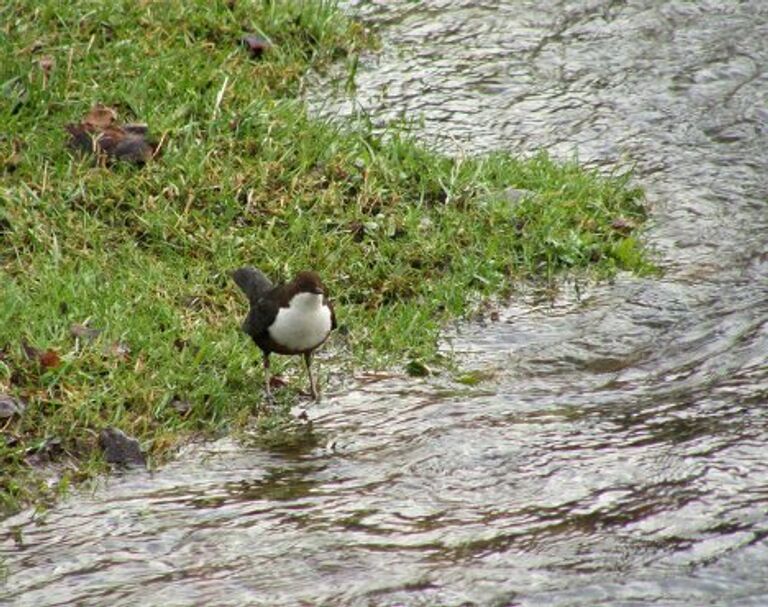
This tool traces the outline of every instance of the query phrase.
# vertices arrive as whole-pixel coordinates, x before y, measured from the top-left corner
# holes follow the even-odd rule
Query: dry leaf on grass
[[[254,34],[250,34],[245,36],[241,39],[241,43],[249,52],[252,58],[256,59],[261,58],[264,53],[270,50],[273,46],[270,41],[263,37]]]
[[[21,343],[22,348],[26,357],[30,360],[36,362],[45,369],[57,368],[61,363],[60,355],[53,349],[41,350],[31,345],[24,340]]]
[[[98,130],[103,130],[111,126],[117,122],[117,110],[101,104],[96,104],[90,110],[81,123],[83,127],[91,131]]]
[[[154,157],[158,147],[154,142],[148,139],[148,126],[144,124],[119,124],[116,110],[98,103],[93,107],[79,124],[67,124],[66,128],[70,135],[69,146],[84,153],[95,154],[102,163],[113,160],[121,160],[142,166]]]
[[[125,362],[126,362],[130,359],[131,349],[127,344],[121,341],[116,341],[106,347],[104,351],[105,355],[111,358]]]
[[[55,66],[55,59],[49,56],[44,56],[37,61],[38,65],[42,72],[43,76],[43,88],[46,88],[51,74]]]
[[[48,350],[45,351],[41,354],[39,359],[41,366],[47,369],[56,368],[61,364],[61,360],[59,354],[54,350]]]

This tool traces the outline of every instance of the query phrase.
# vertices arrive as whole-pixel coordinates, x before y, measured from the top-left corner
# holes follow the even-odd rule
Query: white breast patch
[[[288,308],[281,307],[273,323],[269,328],[269,333],[272,339],[288,349],[299,351],[311,350],[323,343],[331,331],[331,315],[330,308],[322,305],[322,295],[310,293],[299,293],[292,298]]]

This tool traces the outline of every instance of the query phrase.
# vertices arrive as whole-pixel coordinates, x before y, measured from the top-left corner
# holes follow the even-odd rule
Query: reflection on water
[[[563,294],[549,305],[523,294],[496,319],[462,325],[446,336],[446,345],[485,380],[472,388],[437,378],[414,383],[391,379],[363,382],[309,410],[317,430],[330,439],[289,454],[246,449],[225,441],[188,453],[160,472],[112,478],[94,495],[76,496],[37,520],[28,512],[5,521],[0,550],[9,577],[0,592],[13,605],[647,605],[765,605],[768,594],[768,254],[768,74],[768,5],[760,1],[440,1],[422,2],[355,2],[350,9],[382,27],[384,51],[360,62],[357,102],[379,118],[423,114],[422,137],[445,149],[530,151],[543,147],[606,168],[631,162],[654,207],[654,224],[648,234],[668,271],[661,281],[619,276],[613,283]]]

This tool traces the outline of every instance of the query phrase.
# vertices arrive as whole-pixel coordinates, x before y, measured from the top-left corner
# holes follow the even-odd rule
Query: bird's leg
[[[270,367],[269,352],[263,352],[264,381],[265,383],[265,393],[267,401],[270,403],[274,400],[271,392],[270,379]]]
[[[318,401],[318,394],[312,372],[311,367],[312,356],[311,352],[305,352],[303,356],[307,370],[309,378],[310,386],[310,392],[313,400]]]

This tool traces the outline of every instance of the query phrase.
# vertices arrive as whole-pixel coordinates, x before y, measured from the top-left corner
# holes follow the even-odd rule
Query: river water
[[[359,63],[356,102],[381,120],[422,115],[421,137],[455,154],[500,149],[524,154],[541,148],[606,170],[631,164],[653,210],[647,237],[666,271],[661,280],[620,276],[610,284],[564,290],[552,303],[523,293],[495,317],[460,326],[446,334],[445,346],[487,378],[476,387],[460,387],[441,377],[412,382],[390,377],[362,379],[309,409],[320,443],[290,452],[248,449],[227,440],[193,450],[153,474],[134,473],[108,479],[106,487],[70,498],[40,518],[27,511],[3,522],[0,554],[7,576],[0,598],[13,605],[212,605],[509,606],[768,605],[768,17],[768,3],[761,0],[404,1],[350,3],[350,10],[380,28],[383,50]]]

